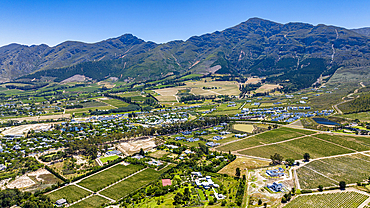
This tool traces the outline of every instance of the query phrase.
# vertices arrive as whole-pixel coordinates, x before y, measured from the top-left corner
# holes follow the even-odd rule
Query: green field
[[[299,196],[286,205],[285,208],[303,208],[310,207],[314,208],[318,207],[323,208],[337,208],[341,207],[352,208],[356,208],[364,202],[364,201],[369,197],[365,195],[357,192],[340,192],[338,193],[321,194],[309,195],[303,195]]]
[[[149,168],[145,170],[121,182],[101,192],[101,194],[102,194],[110,198],[117,200],[140,188],[145,185],[146,185],[155,180],[164,172],[168,169],[167,168],[163,170],[159,171],[157,171]]]
[[[104,204],[110,202],[110,201],[103,197],[96,195],[93,196],[88,198],[70,207],[75,208],[84,208],[88,207],[91,208],[100,207]]]
[[[368,179],[370,170],[370,157],[360,153],[354,155],[348,156],[344,156],[313,161],[303,167],[310,169],[320,173],[326,177],[317,178],[310,176],[313,173],[307,173],[307,170],[300,168],[297,171],[301,187],[303,183],[303,188],[312,189],[316,188],[320,185],[326,186],[327,184],[338,182],[334,185],[338,185],[340,181],[344,181],[348,184],[352,183],[361,182],[364,180]]]
[[[143,168],[143,166],[137,165],[131,165],[131,164],[127,166],[121,165],[120,164],[115,166],[97,174],[85,179],[81,181],[81,182],[77,184],[80,185],[96,192],[109,185],[125,177],[134,173]]]
[[[363,151],[370,150],[370,137],[358,137],[352,136],[354,137],[348,136],[336,135],[320,134],[319,135],[315,135],[315,137],[317,137],[323,139],[327,141],[333,142],[342,146],[358,151]]]
[[[85,190],[73,185],[71,185],[64,187],[47,195],[51,200],[53,202],[63,198],[67,200],[68,203],[71,203],[87,196],[91,194],[91,193]]]
[[[354,152],[350,150],[315,138],[310,136],[302,138],[291,141],[271,145],[263,146],[241,151],[239,153],[247,155],[251,155],[260,157],[269,158],[271,154],[278,153],[286,159],[288,158],[297,159],[303,159],[303,153],[309,153],[312,158],[317,158],[322,157],[342,154]]]
[[[100,100],[103,102],[111,105],[118,108],[121,107],[127,107],[129,104],[123,101],[116,99],[109,99],[105,100]]]
[[[310,131],[300,130],[283,127],[281,128],[262,133],[255,136],[244,139],[240,141],[235,142],[216,148],[217,150],[226,152],[231,151],[233,151],[250,147],[277,142],[286,140],[314,133],[314,132]]]
[[[366,112],[363,112],[350,114],[336,115],[337,116],[345,118],[354,119],[358,119],[362,121],[370,121],[370,111]]]
[[[117,159],[120,157],[117,155],[113,155],[111,156],[100,158],[99,157],[100,160],[103,164],[109,161],[112,161]]]

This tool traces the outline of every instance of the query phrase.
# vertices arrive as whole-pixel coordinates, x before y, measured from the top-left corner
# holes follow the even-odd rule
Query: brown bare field
[[[248,77],[248,80],[244,83],[247,84],[254,84],[258,83],[263,79],[256,77]]]
[[[31,130],[42,130],[49,129],[51,126],[51,124],[27,124],[29,125],[24,125],[13,127],[2,132],[3,135],[23,135],[21,134],[26,133]]]
[[[158,150],[149,154],[151,157],[158,158],[158,159],[166,155],[171,154],[167,152],[162,150]]]
[[[255,93],[262,93],[272,91],[272,90],[277,88],[281,88],[283,86],[271,84],[265,84],[263,85],[255,91],[257,92]]]
[[[156,146],[155,142],[156,141],[152,138],[148,139],[134,141],[124,142],[119,144],[118,149],[123,152],[127,155],[130,155],[134,153],[139,152],[142,147],[143,150],[147,150],[152,148]]]
[[[12,181],[5,187],[12,189],[16,188],[19,189],[26,188],[32,186],[36,184],[36,182],[31,179],[31,178],[26,175],[24,175],[17,178],[13,181]]]
[[[222,174],[226,174],[230,176],[235,176],[237,166],[242,171],[246,169],[254,169],[268,166],[270,162],[266,161],[249,158],[243,157],[237,157],[235,160],[220,170],[218,173]]]
[[[69,114],[63,114],[65,115],[59,114],[55,114],[57,115],[51,115],[39,116],[27,117],[13,118],[5,119],[8,120],[13,120],[20,121],[20,122],[25,120],[28,121],[32,121],[47,120],[54,119],[65,118],[69,118],[72,116]]]

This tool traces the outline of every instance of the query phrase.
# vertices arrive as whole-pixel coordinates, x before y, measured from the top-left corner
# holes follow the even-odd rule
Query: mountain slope
[[[353,31],[359,34],[366,36],[370,36],[370,27],[363,27],[365,28],[351,29],[351,31]]]
[[[12,44],[0,48],[0,81],[8,81],[21,76],[35,71],[63,67],[73,65],[84,62],[98,60],[109,60],[129,55],[135,55],[146,52],[156,47],[157,44],[150,42],[146,42],[130,34],[126,34],[117,38],[114,38],[92,44],[72,41],[68,41],[60,44],[54,47],[50,47],[46,45],[32,46],[27,46],[16,44]]]
[[[370,38],[348,29],[331,26],[321,25],[314,26],[302,23],[294,23],[282,24],[257,18],[252,18],[245,22],[225,30],[199,36],[194,36],[185,41],[173,41],[163,44],[157,44],[143,41],[131,35],[128,35],[94,44],[87,44],[72,42],[66,42],[51,49],[49,48],[43,49],[52,53],[48,54],[40,49],[39,55],[44,62],[38,60],[36,69],[45,69],[67,65],[73,65],[64,68],[40,71],[22,78],[31,79],[45,77],[57,77],[56,82],[75,74],[81,74],[99,80],[111,76],[115,76],[124,79],[140,81],[162,77],[171,72],[176,74],[188,72],[205,74],[211,72],[237,74],[249,74],[261,76],[268,76],[274,74],[281,74],[275,80],[293,79],[298,83],[305,76],[310,76],[310,82],[317,79],[321,74],[329,75],[335,72],[337,66],[362,66],[370,64]],[[52,58],[57,54],[62,59]],[[300,87],[307,87],[310,83],[306,83]],[[315,68],[310,67],[310,65],[320,66]],[[305,74],[305,69],[311,72]],[[84,62],[89,60],[93,62]]]

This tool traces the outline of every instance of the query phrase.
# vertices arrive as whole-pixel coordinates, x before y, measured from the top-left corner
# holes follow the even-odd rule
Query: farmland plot
[[[341,192],[337,193],[322,194],[308,195],[303,195],[299,196],[285,206],[285,208],[303,208],[310,207],[331,208],[345,207],[348,208],[356,208],[360,205],[368,198],[370,198],[368,196],[357,192]]]

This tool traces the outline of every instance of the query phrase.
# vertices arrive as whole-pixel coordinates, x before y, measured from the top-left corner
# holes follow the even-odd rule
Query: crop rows
[[[364,202],[368,197],[368,196],[362,194],[357,192],[342,192],[340,193],[319,194],[311,195],[302,195],[296,198],[285,206],[285,208],[305,208],[310,207],[331,208],[336,208],[340,207],[343,208],[356,208]]]

